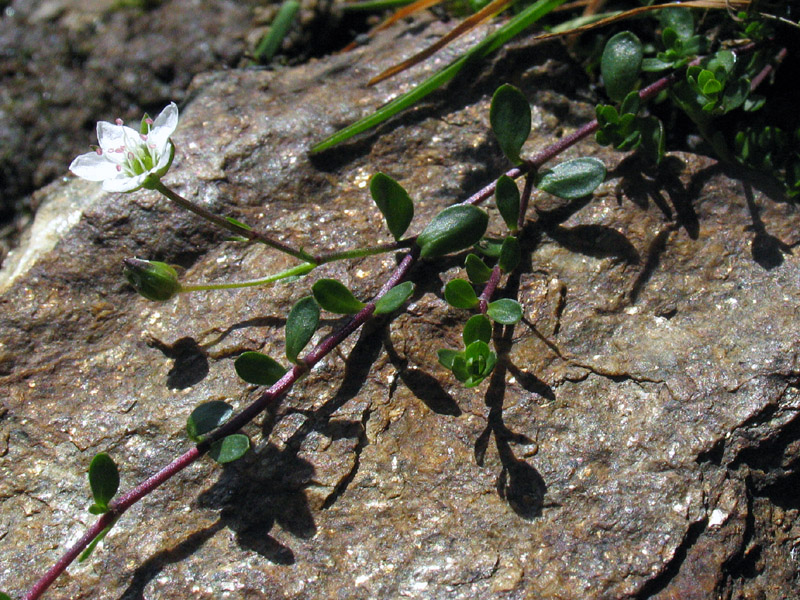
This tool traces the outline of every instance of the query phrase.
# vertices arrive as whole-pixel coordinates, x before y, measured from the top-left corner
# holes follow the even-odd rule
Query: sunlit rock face
[[[539,193],[523,242],[523,264],[500,289],[525,307],[521,324],[494,332],[500,360],[491,378],[467,391],[436,363],[436,350],[457,345],[469,312],[447,308],[442,284],[462,273],[463,255],[422,264],[411,273],[418,286],[406,312],[370,324],[314,369],[264,420],[247,428],[255,451],[225,469],[205,461],[187,469],[125,515],[89,562],[71,567],[50,593],[51,597],[132,598],[705,598],[728,594],[776,599],[794,596],[797,499],[788,492],[797,484],[797,307],[800,302],[799,219],[790,207],[727,177],[712,160],[688,154],[671,154],[657,173],[586,141],[567,153],[604,159],[611,175],[590,200],[566,202]],[[53,243],[20,247],[28,259],[6,279],[0,302],[0,499],[0,588],[18,598],[91,520],[86,470],[93,454],[106,450],[118,461],[125,490],[189,447],[184,420],[199,402],[224,399],[240,409],[259,392],[236,378],[232,361],[245,349],[283,356],[283,322],[294,301],[309,293],[312,277],[263,289],[188,294],[158,305],[141,299],[122,279],[122,259],[134,256],[180,265],[184,282],[250,279],[290,267],[293,261],[258,245],[242,246],[151,192],[100,194],[99,185],[72,179],[39,191],[43,206],[56,207],[37,224]],[[425,46],[444,25],[417,22],[387,31],[367,47],[286,70],[211,72],[194,79],[175,136],[176,158],[164,181],[185,197],[307,248],[335,250],[392,239],[368,194],[368,179],[379,170],[399,180],[416,202],[415,234],[440,210],[490,182],[507,168],[487,126],[489,97],[510,71],[533,105],[533,134],[524,151],[540,148],[592,118],[592,105],[568,99],[589,96],[586,79],[557,46],[518,43],[417,108],[350,143],[311,159],[305,152],[314,142],[372,110],[432,72],[433,62],[372,89],[362,85],[369,77]],[[338,278],[363,299],[376,292],[396,262],[392,255],[326,266],[318,275]],[[324,314],[322,333],[341,323]],[[68,226],[50,227],[67,214]],[[493,213],[493,232],[504,231]]]

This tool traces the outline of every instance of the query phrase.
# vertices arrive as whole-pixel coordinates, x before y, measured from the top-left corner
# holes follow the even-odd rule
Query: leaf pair
[[[491,338],[492,328],[488,318],[483,315],[475,315],[466,323],[462,336],[466,348],[460,352],[448,349],[440,349],[437,353],[440,364],[453,372],[456,378],[467,387],[473,387],[479,385],[492,371],[497,361],[497,356],[490,348],[488,344]]]
[[[190,439],[197,443],[201,442],[204,436],[227,422],[233,413],[233,407],[225,401],[210,401],[197,406],[187,420],[186,430]],[[224,464],[238,459],[246,454],[250,447],[250,440],[245,434],[233,434],[215,441],[209,449],[209,454],[217,463]]]

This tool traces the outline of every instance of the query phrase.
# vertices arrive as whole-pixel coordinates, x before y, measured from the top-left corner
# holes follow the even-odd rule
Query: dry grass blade
[[[455,39],[468,32],[505,9],[512,4],[515,0],[494,0],[486,6],[460,23],[453,29],[434,43],[408,59],[386,70],[369,81],[367,85],[373,85],[409,68],[423,61]]]

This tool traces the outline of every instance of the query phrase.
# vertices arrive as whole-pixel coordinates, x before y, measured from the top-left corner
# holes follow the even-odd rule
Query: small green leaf
[[[456,308],[466,309],[470,309],[474,307],[478,304],[478,298],[471,284],[465,280],[461,279],[455,279],[447,283],[444,292],[445,300],[452,306]]]
[[[189,438],[196,443],[201,441],[202,436],[220,426],[228,420],[233,412],[233,407],[225,401],[210,401],[198,405],[192,412],[187,420],[186,428]]]
[[[306,296],[298,301],[292,308],[287,318],[285,329],[285,338],[286,356],[291,362],[296,363],[299,354],[306,346],[311,339],[318,325],[320,318],[320,308],[313,296]]]
[[[103,529],[92,541],[87,547],[80,555],[78,559],[79,563],[83,562],[89,558],[96,548],[99,543],[103,540],[113,527],[114,523]]]
[[[471,343],[465,350],[463,354],[455,357],[453,361],[453,366],[452,370],[457,379],[464,383],[466,387],[473,387],[479,385],[492,371],[497,361],[497,357],[495,353],[491,351],[487,343],[478,340]]]
[[[475,254],[471,253],[467,255],[465,262],[465,266],[468,277],[473,284],[478,285],[485,283],[491,277],[492,269],[488,267],[482,259]]]
[[[237,227],[248,231],[252,231],[252,227],[234,218],[230,217],[225,217],[226,220]],[[243,238],[246,240],[249,238]]]
[[[498,258],[500,255],[504,239],[492,238],[484,238],[476,247],[476,249],[485,256],[492,258]]]
[[[502,245],[498,265],[503,272],[508,273],[514,270],[518,265],[521,259],[521,252],[519,243],[516,237],[512,236],[508,236],[504,241]]]
[[[482,314],[478,314],[471,317],[464,326],[462,337],[465,347],[469,346],[474,342],[479,340],[488,344],[491,339],[492,331],[492,325],[488,318]]]
[[[352,293],[345,285],[338,281],[333,279],[319,279],[312,287],[313,296],[322,308],[330,312],[338,314],[353,314],[358,312],[364,308],[365,304],[356,299]]]
[[[621,102],[633,88],[636,81],[638,79],[643,57],[642,46],[638,37],[631,32],[625,31],[617,34],[610,39],[604,49],[601,59],[601,71],[607,95],[614,101]]]
[[[379,172],[370,179],[370,190],[372,197],[385,219],[388,227],[395,239],[399,240],[406,231],[413,217],[414,211],[413,203],[405,189],[391,177]]]
[[[439,363],[446,368],[452,370],[454,359],[462,354],[462,353],[449,349],[439,349],[437,353]]]
[[[680,39],[688,39],[694,34],[694,18],[690,10],[680,7],[668,7],[661,10],[659,17],[662,28],[672,28]]]
[[[94,504],[90,509],[91,514],[101,514],[108,511],[108,504],[118,490],[119,484],[119,474],[118,469],[115,463],[107,453],[101,452],[94,457],[90,464],[88,473],[90,486],[93,496]]]
[[[437,214],[418,237],[416,243],[421,249],[421,258],[433,258],[465,249],[477,243],[485,233],[488,226],[488,214],[474,206],[466,204],[458,204],[449,207]]]
[[[495,321],[504,325],[513,325],[521,320],[523,312],[522,307],[519,302],[512,299],[504,298],[490,303],[487,308],[487,314]]]
[[[513,179],[503,174],[497,181],[495,192],[495,202],[500,213],[507,226],[512,232],[516,232],[518,228],[518,224],[520,208],[520,194],[517,186]]]
[[[246,454],[250,447],[250,440],[245,434],[233,434],[216,441],[209,449],[209,454],[217,463],[224,464],[237,460]]]
[[[243,353],[235,360],[234,365],[237,375],[246,382],[252,384],[266,386],[271,386],[279,380],[285,374],[287,369],[270,357],[262,353],[254,351],[248,351]]]
[[[512,163],[517,164],[521,163],[520,150],[530,134],[531,126],[531,112],[529,103],[523,94],[516,88],[508,84],[504,84],[496,90],[493,96],[490,111],[490,124],[504,154]]]
[[[660,163],[664,156],[665,152],[665,140],[663,124],[657,117],[652,116],[640,119],[639,126],[641,134],[642,148],[656,164]]]
[[[374,313],[377,315],[390,313],[398,309],[414,292],[414,284],[411,282],[405,282],[393,287],[376,303]]]
[[[620,107],[620,114],[636,114],[639,110],[641,104],[641,100],[639,94],[635,91],[631,91],[624,99]]]
[[[564,162],[551,169],[544,172],[538,182],[539,188],[559,197],[570,200],[583,197],[592,193],[605,179],[606,171],[602,161],[589,157],[583,157]]]

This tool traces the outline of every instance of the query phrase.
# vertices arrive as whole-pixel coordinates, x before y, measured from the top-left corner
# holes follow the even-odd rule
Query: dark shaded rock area
[[[14,216],[37,208],[28,195],[63,174],[72,158],[93,143],[96,120],[139,119],[144,110],[154,114],[170,101],[184,101],[189,83],[197,73],[244,65],[274,15],[275,7],[256,0],[140,0],[17,0],[0,4],[0,148],[0,237],[8,238]],[[305,2],[285,44],[286,53],[297,58],[345,44],[339,37],[331,2]],[[9,241],[0,246],[0,261],[14,241]]]
[[[467,391],[436,363],[437,348],[457,347],[467,312],[448,308],[442,297],[443,282],[462,274],[463,254],[415,268],[417,287],[406,312],[372,322],[314,369],[272,412],[247,429],[255,449],[245,459],[221,468],[206,460],[185,470],[125,515],[89,562],[73,565],[47,598],[434,598],[698,598],[784,599],[798,597],[800,394],[798,306],[800,302],[800,219],[793,207],[732,176],[710,158],[674,152],[657,172],[586,141],[566,154],[600,156],[609,167],[609,179],[587,201],[563,202],[539,193],[523,240],[524,262],[500,290],[524,304],[524,321],[493,332],[501,359],[490,380]],[[294,301],[309,292],[312,278],[261,289],[183,295],[164,304],[147,303],[121,281],[121,260],[132,255],[180,264],[186,283],[252,278],[288,267],[292,261],[261,247],[236,244],[149,192],[109,196],[85,181],[56,182],[39,193],[42,204],[70,215],[52,247],[21,246],[4,267],[0,301],[0,588],[18,597],[91,521],[86,469],[94,453],[108,450],[121,466],[123,488],[131,487],[190,446],[184,434],[185,418],[200,401],[224,399],[241,408],[259,392],[235,377],[232,360],[245,349],[282,356],[284,318]],[[446,31],[440,24],[419,21],[392,29],[358,51],[279,71],[232,70],[201,75],[192,82],[175,139],[178,154],[165,182],[183,195],[306,247],[337,249],[390,239],[366,189],[370,175],[381,170],[397,178],[416,200],[415,233],[442,207],[466,197],[506,168],[488,125],[489,97],[498,84],[512,79],[534,104],[530,152],[569,132],[593,115],[586,79],[557,44],[515,44],[413,110],[372,133],[312,160],[305,151],[314,141],[375,108],[442,64],[434,61],[377,88],[363,87],[368,78]],[[324,267],[318,275],[338,277],[364,299],[377,291],[395,262],[386,255]],[[343,321],[325,314],[322,334]]]

